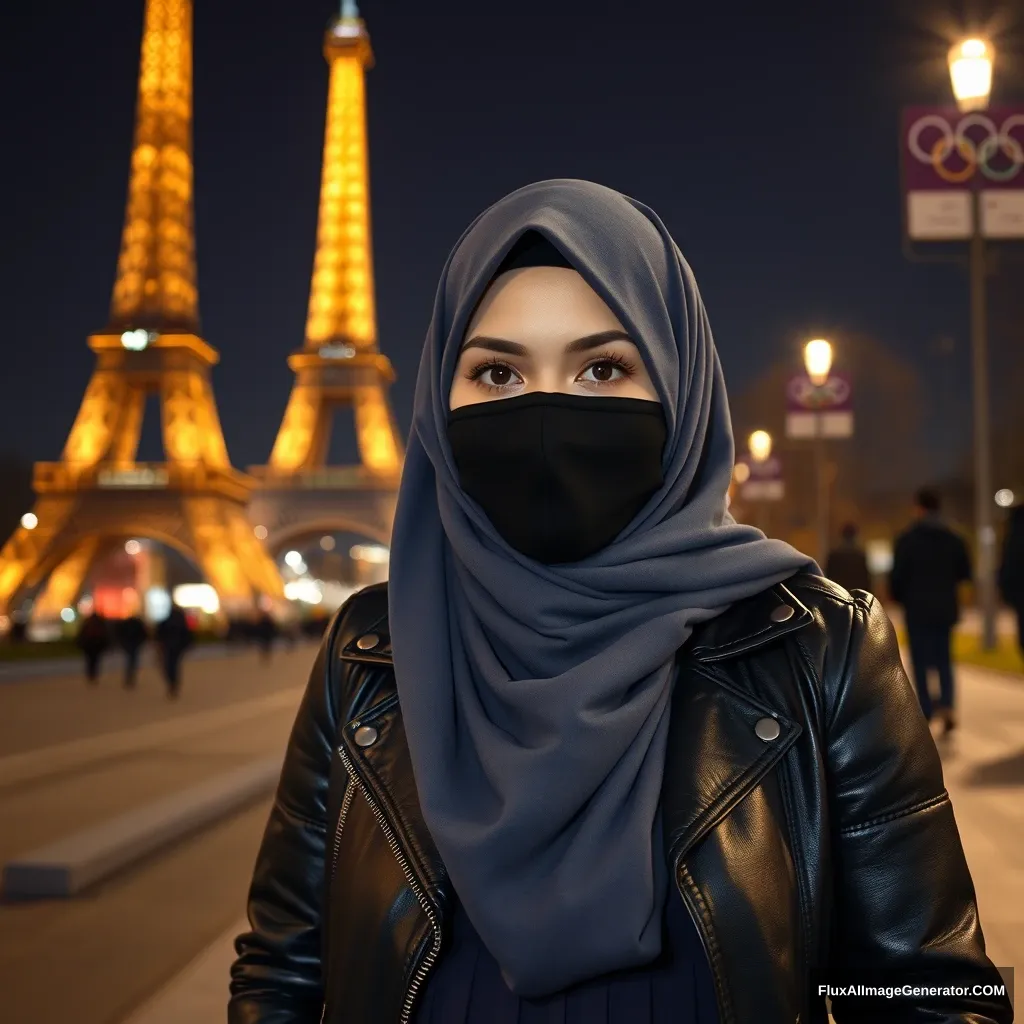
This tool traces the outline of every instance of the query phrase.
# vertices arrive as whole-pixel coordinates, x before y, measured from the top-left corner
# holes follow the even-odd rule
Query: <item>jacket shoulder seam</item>
[[[950,802],[948,792],[944,789],[942,793],[920,801],[905,808],[900,809],[855,825],[847,826],[841,829],[839,833],[841,837],[853,836],[932,808]]]

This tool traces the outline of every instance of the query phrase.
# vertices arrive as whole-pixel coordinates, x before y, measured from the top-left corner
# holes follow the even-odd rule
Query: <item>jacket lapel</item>
[[[665,842],[670,864],[682,858],[755,787],[789,749],[803,730],[779,708],[766,704],[758,693],[743,691],[741,681],[747,673],[726,672],[724,662],[752,654],[813,621],[811,614],[786,587],[781,586],[736,606],[702,628],[680,655],[679,672],[673,697],[663,789],[663,821]]]

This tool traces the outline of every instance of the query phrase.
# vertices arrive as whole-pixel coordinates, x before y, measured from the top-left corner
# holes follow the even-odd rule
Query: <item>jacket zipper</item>
[[[356,785],[362,793],[382,830],[395,857],[403,871],[410,888],[420,904],[430,924],[433,934],[433,942],[423,961],[416,970],[407,991],[400,1018],[400,1024],[408,1024],[417,994],[439,955],[443,935],[437,915],[429,899],[420,886],[390,824],[355,771],[350,757],[342,747],[339,752],[351,781],[355,784],[347,791],[337,832],[334,857],[336,864],[341,828],[350,803],[349,793],[354,794]],[[322,1011],[321,1024],[325,1021],[326,1001]]]
[[[699,936],[707,961],[715,982],[715,995],[718,1020],[723,1024],[728,1024],[732,1019],[731,1015],[727,1018],[719,993],[724,989],[724,981],[711,955],[707,936],[699,913],[687,891],[680,886],[678,880],[680,872],[680,862],[678,859],[674,866],[674,886],[682,898]]]
[[[327,891],[329,895],[339,856],[342,833],[355,792],[355,788],[352,782],[351,774],[346,770],[345,790],[334,837],[330,872],[327,881]],[[320,1024],[325,1024],[327,1003],[325,998],[322,1007]],[[337,753],[341,754],[340,747]]]

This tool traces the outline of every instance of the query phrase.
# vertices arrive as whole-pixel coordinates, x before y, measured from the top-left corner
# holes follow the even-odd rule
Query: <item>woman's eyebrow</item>
[[[529,352],[527,346],[504,339],[476,334],[463,345],[462,352],[472,347],[509,355],[526,356]],[[569,343],[565,349],[565,353],[578,353],[600,347],[613,341],[625,341],[633,344],[632,340],[623,330],[613,329],[579,338]]]

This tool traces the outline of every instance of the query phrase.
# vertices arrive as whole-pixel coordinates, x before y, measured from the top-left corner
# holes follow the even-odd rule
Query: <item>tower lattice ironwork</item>
[[[56,616],[76,599],[93,561],[104,546],[126,536],[150,537],[177,549],[199,566],[227,609],[250,606],[260,596],[280,597],[283,587],[275,565],[254,536],[244,514],[254,481],[231,467],[212,390],[211,370],[220,357],[199,335],[193,220],[192,113],[192,0],[147,0],[139,75],[136,121],[126,213],[108,326],[87,340],[97,362],[59,462],[36,464],[34,512],[0,550],[0,613],[45,584],[32,609],[35,618]],[[136,462],[147,396],[155,394],[160,401],[164,462]]]
[[[316,249],[303,347],[288,358],[296,377],[268,465],[249,469],[262,483],[250,509],[251,520],[268,531],[272,549],[301,532],[347,528],[385,541],[389,539],[404,451],[386,392],[395,375],[390,362],[378,349],[371,236],[364,74],[374,63],[368,33],[353,0],[345,0],[340,14],[327,30],[323,51],[330,70]],[[334,467],[328,465],[331,428],[337,410],[353,409],[360,464]]]

